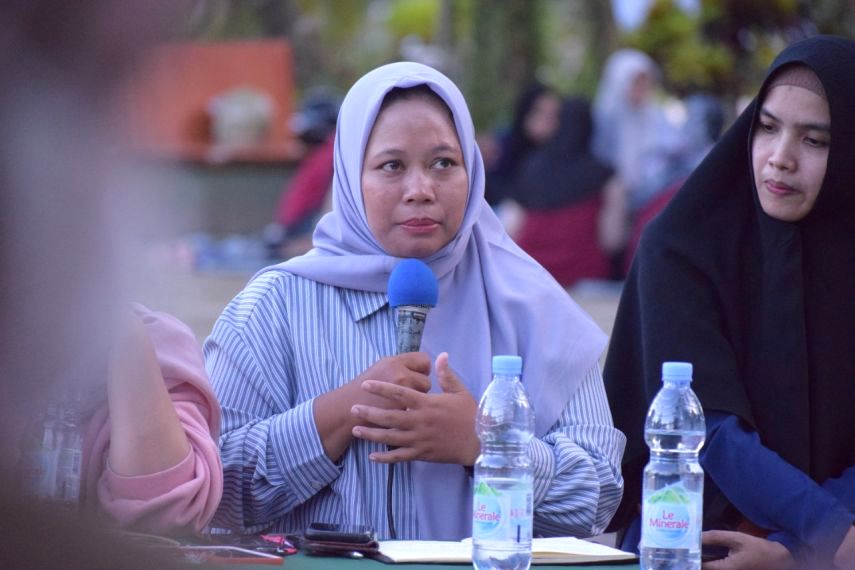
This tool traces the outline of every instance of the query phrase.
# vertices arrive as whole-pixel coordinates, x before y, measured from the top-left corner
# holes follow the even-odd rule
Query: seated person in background
[[[219,407],[205,372],[201,348],[189,328],[174,317],[135,305],[112,350],[107,386],[107,403],[96,411],[89,422],[85,439],[82,499],[85,505],[101,511],[120,526],[158,533],[189,533],[201,531],[213,517],[222,493],[222,468],[216,443],[220,418]]]
[[[521,164],[514,199],[525,209],[525,219],[516,238],[517,244],[548,270],[562,286],[569,287],[581,279],[605,279],[611,276],[610,257],[623,249],[627,215],[624,194],[612,169],[593,156],[589,150],[592,127],[590,107],[583,98],[571,98],[563,103],[558,128],[551,140],[532,152]]]
[[[342,105],[336,144],[333,211],[319,221],[312,252],[261,272],[224,310],[205,345],[206,364],[223,408],[221,444],[226,490],[214,524],[253,530],[300,531],[313,521],[368,524],[383,538],[458,540],[472,535],[472,482],[467,470],[481,451],[474,427],[477,402],[491,378],[491,357],[495,354],[520,354],[524,363],[523,380],[536,412],[536,433],[530,449],[534,470],[534,533],[540,535],[593,535],[603,531],[621,497],[622,483],[619,466],[624,436],[613,428],[597,364],[606,337],[555,281],[510,239],[484,199],[484,171],[469,111],[459,89],[444,75],[419,63],[395,63],[375,69],[353,85]],[[395,315],[386,298],[388,276],[401,258],[421,258],[438,277],[439,301],[427,318],[421,352],[396,355]],[[395,464],[391,526],[387,520],[386,487],[389,462]]]
[[[611,55],[605,65],[593,104],[594,132],[591,149],[595,156],[615,169],[627,194],[628,207],[633,214],[641,209],[662,190],[669,174],[665,167],[668,156],[675,144],[674,129],[666,118],[663,106],[656,100],[655,93],[660,83],[660,69],[646,53],[633,49],[621,49]]]
[[[613,527],[625,530],[624,548],[637,547],[640,480],[648,456],[643,436],[645,412],[660,385],[658,369],[664,360],[684,360],[694,363],[694,387],[705,410],[708,436],[700,457],[705,473],[704,542],[726,546],[731,552],[725,560],[703,566],[711,569],[855,568],[855,439],[851,430],[855,398],[855,304],[851,301],[855,285],[855,194],[852,190],[852,158],[855,154],[855,41],[820,35],[785,48],[772,65],[756,100],[726,133],[644,235],[621,300],[605,368],[605,380],[616,423],[629,437],[623,468],[628,487]]]
[[[561,97],[552,89],[539,82],[535,82],[528,86],[521,94],[516,104],[512,123],[506,132],[501,132],[497,137],[497,151],[490,153],[490,162],[485,157],[486,176],[485,197],[490,206],[496,208],[505,203],[503,208],[508,205],[505,201],[514,199],[519,178],[519,168],[527,156],[550,139],[558,128],[561,103]],[[504,219],[506,213],[501,211]],[[506,216],[512,217],[513,213]]]
[[[620,205],[609,210],[625,209],[626,215],[614,216],[604,228],[614,228],[607,246],[611,252],[611,278],[624,279],[625,272],[626,247],[633,223],[651,201],[655,200],[670,179],[668,168],[668,157],[675,143],[674,132],[656,95],[661,80],[659,67],[646,53],[633,49],[621,49],[612,54],[605,64],[593,103],[594,132],[591,142],[591,150],[598,159],[615,169],[623,196],[614,191],[607,194],[607,198]],[[620,231],[616,229],[619,223],[624,224]]]
[[[290,125],[291,129],[298,137],[304,148],[303,156],[292,178],[280,197],[274,221],[265,228],[265,239],[274,258],[281,259],[303,254],[311,248],[311,233],[320,216],[329,209],[328,196],[332,181],[334,135],[339,105],[337,99],[325,89],[314,89],[307,93],[300,111],[293,116]]]
[[[683,99],[687,117],[678,132],[674,147],[664,159],[661,171],[664,185],[662,191],[644,205],[634,216],[623,261],[622,276],[627,274],[645,226],[667,205],[691,173],[701,162],[720,136],[724,121],[724,110],[720,101],[712,95],[701,93],[696,93]]]

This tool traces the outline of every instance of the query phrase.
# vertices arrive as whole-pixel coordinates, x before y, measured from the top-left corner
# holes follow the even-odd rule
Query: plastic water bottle
[[[73,508],[77,508],[80,493],[82,469],[83,441],[83,424],[78,400],[73,400],[64,404],[62,408],[61,437],[56,473],[56,483],[54,498],[60,503]]]
[[[641,538],[641,569],[648,570],[700,569],[701,565],[701,542],[704,474],[699,462],[699,452],[705,440],[705,421],[701,404],[691,388],[692,364],[684,362],[665,362],[662,366],[662,387],[650,406],[645,425],[645,439],[650,449],[650,460],[645,468],[643,480]]]
[[[534,433],[534,416],[520,378],[523,360],[518,356],[494,356],[492,381],[481,398],[476,421],[476,430],[481,443],[481,454],[476,462],[474,471],[473,532],[473,564],[476,569],[507,569],[522,570],[530,568],[531,553],[533,498],[533,477],[528,447]]]
[[[19,471],[23,487],[31,497],[39,499],[52,499],[54,494],[59,448],[59,432],[57,428],[56,407],[52,404],[48,409],[47,413],[36,418],[28,427],[23,440]]]

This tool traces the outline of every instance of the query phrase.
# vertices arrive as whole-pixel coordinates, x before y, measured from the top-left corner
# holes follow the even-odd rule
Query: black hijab
[[[705,409],[732,413],[758,432],[763,443],[819,483],[855,464],[855,198],[855,41],[822,35],[799,42],[785,49],[771,66],[759,96],[721,139],[664,211],[646,230],[621,299],[604,372],[607,391],[617,427],[629,437],[624,460],[625,498],[611,528],[620,529],[634,516],[640,497],[641,471],[648,458],[642,432],[646,410],[660,385],[660,366],[665,359],[694,362],[694,388]],[[821,82],[829,100],[831,138],[826,175],[813,210],[798,223],[781,222],[766,215],[759,204],[751,169],[750,138],[757,106],[770,79],[782,66],[799,63],[811,68]]]
[[[590,106],[583,98],[570,98],[563,103],[560,115],[560,124],[553,138],[540,148],[531,152],[519,168],[519,178],[514,198],[527,209],[548,209],[566,206],[580,202],[601,192],[605,183],[613,175],[613,170],[594,157],[589,151],[593,128]]]
[[[526,134],[525,123],[527,117],[541,96],[555,93],[541,82],[532,82],[522,92],[516,104],[510,129],[499,141],[500,147],[497,162],[486,174],[486,180],[485,197],[490,205],[496,205],[513,193],[513,186],[517,177],[519,165],[532,149],[537,148],[537,143]]]

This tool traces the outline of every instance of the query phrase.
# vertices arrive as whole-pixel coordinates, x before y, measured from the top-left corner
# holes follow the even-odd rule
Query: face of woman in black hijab
[[[763,101],[754,130],[752,142],[752,161],[755,184],[761,206],[766,214],[781,221],[796,222],[804,218],[812,209],[816,201],[826,173],[830,143],[830,114],[827,100],[811,90],[793,85],[778,85],[769,90]]]
[[[549,140],[554,134],[558,128],[561,108],[561,99],[550,91],[544,91],[536,100],[529,111],[524,120],[524,130],[527,137],[536,144],[542,144]]]

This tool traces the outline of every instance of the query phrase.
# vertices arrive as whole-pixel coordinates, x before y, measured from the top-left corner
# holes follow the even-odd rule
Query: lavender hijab
[[[313,235],[314,250],[268,269],[285,271],[337,287],[376,292],[385,292],[389,275],[399,259],[387,254],[369,230],[361,190],[361,175],[364,152],[385,93],[396,87],[406,88],[426,84],[441,97],[452,111],[470,184],[464,219],[456,236],[440,250],[424,260],[439,278],[439,304],[429,313],[421,347],[433,358],[447,350],[451,366],[475,398],[479,399],[491,378],[491,357],[495,354],[519,354],[524,362],[523,380],[536,413],[536,436],[546,434],[605,347],[606,336],[541,266],[522,251],[510,238],[484,199],[484,168],[467,105],[457,87],[446,76],[423,64],[404,62],[377,67],[355,83],[343,101],[336,131],[332,211],[321,219]],[[459,539],[471,535],[471,487],[465,471],[458,465],[415,461],[413,467],[417,497],[419,532],[421,539]],[[439,391],[435,377],[433,391]]]

